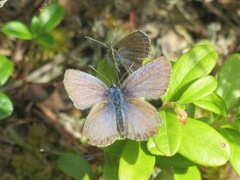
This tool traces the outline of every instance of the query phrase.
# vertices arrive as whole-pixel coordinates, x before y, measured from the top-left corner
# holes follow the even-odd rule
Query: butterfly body
[[[100,147],[107,146],[114,142],[119,137],[128,138],[134,140],[141,141],[146,140],[158,132],[158,129],[161,125],[161,120],[156,109],[150,103],[138,98],[143,97],[151,99],[155,99],[165,94],[170,80],[171,66],[169,62],[164,58],[160,58],[151,62],[129,75],[129,76],[120,87],[113,86],[109,88],[101,81],[93,76],[81,71],[71,69],[66,71],[64,81],[65,88],[70,97],[78,109],[84,109],[92,107],[90,112],[86,119],[83,129],[83,134],[88,140],[89,144]]]
[[[126,110],[124,104],[125,106],[125,100],[122,93],[120,88],[119,88],[114,85],[109,90],[111,97],[110,103],[113,107],[114,110],[115,108],[116,118],[116,123],[118,132],[120,135],[120,136],[124,137],[124,128],[123,115]]]

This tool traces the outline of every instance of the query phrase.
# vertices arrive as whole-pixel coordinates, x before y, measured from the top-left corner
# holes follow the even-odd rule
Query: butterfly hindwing
[[[127,99],[125,104],[126,110],[123,114],[125,127],[124,136],[127,138],[134,140],[143,141],[141,140],[146,140],[150,137],[157,133],[157,127],[162,125],[161,124],[161,120],[158,114],[156,109],[150,104],[147,102],[140,99],[136,99],[135,98],[131,99]]]
[[[116,115],[114,107],[110,104],[102,103],[97,103],[91,110],[89,114],[86,119],[86,121],[83,128],[83,135],[88,139],[88,143],[92,145],[100,147],[107,146],[111,144],[118,138],[119,134],[117,130],[116,119]]]

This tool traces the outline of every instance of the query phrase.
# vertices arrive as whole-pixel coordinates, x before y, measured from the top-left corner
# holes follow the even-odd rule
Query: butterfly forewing
[[[107,93],[108,87],[102,82],[98,79],[93,76],[81,71],[71,69],[67,69],[65,73],[64,78],[64,85],[67,92],[69,96],[74,103],[75,106],[79,109],[84,109],[89,107],[99,102],[105,101],[109,98]]]
[[[149,56],[151,48],[150,39],[148,35],[143,32],[138,30],[133,32],[119,41],[112,47],[110,47],[111,49],[113,59],[119,63],[121,63],[127,70],[131,69],[131,71],[135,70],[141,66],[141,61]]]
[[[118,137],[119,135],[117,130],[116,115],[114,107],[110,104],[102,103],[97,103],[91,110],[89,114],[86,119],[86,121],[83,128],[83,135],[88,139],[88,143],[95,146],[102,147],[112,144]]]
[[[144,97],[152,99],[159,97],[163,95],[164,95],[167,90],[170,79],[171,73],[171,66],[168,60],[167,60],[163,57],[161,58],[150,62],[133,73],[123,82],[121,89],[123,93],[127,98]]]
[[[126,105],[127,109],[124,113],[125,132],[124,133],[125,137],[130,138],[128,139],[136,140],[140,141],[145,140],[152,136],[158,132],[157,129],[158,126],[161,126],[161,121],[159,116],[156,110],[152,105],[147,102],[140,99],[136,99],[134,98],[127,101],[126,100]]]

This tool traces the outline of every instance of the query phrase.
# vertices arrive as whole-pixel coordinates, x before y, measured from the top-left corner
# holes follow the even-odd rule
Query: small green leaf
[[[128,140],[126,139],[123,139],[115,141],[112,145],[103,148],[104,152],[105,162],[104,161],[103,173],[104,179],[107,180],[118,179],[118,175],[119,161],[121,155],[124,147]]]
[[[179,153],[189,159],[201,165],[208,166],[220,166],[224,164],[228,161],[230,154],[230,148],[226,139],[221,136],[215,129],[200,121],[193,119],[188,118],[187,122],[183,127],[183,135],[181,144],[179,149]]]
[[[66,153],[62,155],[61,155],[57,162],[57,164],[58,168],[68,175],[78,180],[90,180],[95,178],[93,178],[94,176],[92,170],[88,162],[84,159],[81,156],[70,153]]]
[[[19,21],[11,21],[3,25],[2,29],[1,29],[4,34],[17,38],[21,39],[26,40],[32,39],[32,35],[27,26],[21,22]]]
[[[157,148],[155,143],[154,142],[152,137],[148,139],[147,144],[147,148],[150,153],[154,155],[158,155],[159,157],[159,155],[163,156],[163,153],[158,150],[160,149]]]
[[[52,48],[56,46],[56,43],[53,37],[49,34],[41,34],[37,36],[36,39],[37,42],[48,47],[51,47]]]
[[[153,136],[153,140],[156,145],[157,149],[163,154],[166,156],[172,156],[177,152],[181,142],[182,136],[182,127],[176,115],[171,109],[167,109],[164,111],[160,111],[160,116],[162,119],[162,126],[159,130],[158,134],[157,134]]]
[[[232,129],[224,128],[226,129],[221,129],[220,133],[227,139],[230,146],[231,151],[231,155],[229,160],[232,166],[236,173],[240,176],[240,143],[239,138],[240,140],[240,134],[239,132]]]
[[[117,85],[119,85],[118,82],[118,78],[116,70],[111,64],[106,61],[108,60],[102,60],[98,63],[97,68],[97,77],[102,81],[109,86],[111,86],[113,82],[114,83]]]
[[[239,70],[240,64],[240,54],[234,54],[227,59],[222,66],[219,72],[218,81],[218,87],[216,91],[216,93],[220,95],[222,97],[226,104],[228,112],[230,112],[240,101],[240,68]]]
[[[3,93],[0,92],[0,120],[6,118],[12,114],[13,110],[13,105],[11,101],[8,96],[7,96]]]
[[[176,154],[175,155],[171,157],[161,156],[157,156],[156,159],[156,164],[161,167],[162,166],[167,167],[165,166],[181,167],[187,167],[196,165],[197,164],[191,161],[185,157],[178,153]]]
[[[201,180],[202,178],[201,179],[201,174],[198,168],[196,167],[198,166],[192,166],[190,167],[185,168],[181,168],[175,167],[174,170],[174,180]]]
[[[41,24],[42,31],[40,32],[44,33],[47,33],[54,29],[62,20],[64,16],[64,7],[59,5],[60,4],[54,3],[52,3],[43,10],[39,15],[39,19]]]
[[[130,176],[131,178],[132,179],[149,179],[153,171],[155,162],[155,157],[148,152],[146,147],[146,143],[144,142],[128,141],[125,146],[122,153],[119,164],[119,173],[118,171],[119,179],[122,180],[129,179]]]
[[[41,23],[39,17],[35,16],[33,16],[33,18],[31,20],[31,31],[33,35],[37,36],[41,31]]]
[[[201,78],[192,83],[185,91],[182,95],[180,99],[181,102],[185,104],[187,104],[198,100],[212,93],[217,87],[217,82],[213,76],[208,76]]]
[[[204,97],[201,99],[194,102],[195,105],[207,110],[215,113],[219,115],[221,115],[225,117],[227,117],[227,109],[225,103],[221,97],[215,93],[213,93],[209,95]]]
[[[12,73],[14,69],[13,64],[9,59],[4,56],[0,56],[0,87],[4,85],[9,78]]]
[[[119,161],[120,157],[119,156],[115,156],[106,152],[104,152],[104,156],[105,160],[104,164],[103,171],[104,180],[107,180],[118,179],[118,173],[119,165]]]
[[[185,90],[193,81],[197,79],[205,76],[209,74],[212,70],[217,62],[218,56],[217,52],[210,46],[208,45],[200,45],[193,48],[181,56],[178,60],[174,65],[172,71],[172,75],[170,83],[169,88],[166,94],[163,98],[164,101],[177,101]]]

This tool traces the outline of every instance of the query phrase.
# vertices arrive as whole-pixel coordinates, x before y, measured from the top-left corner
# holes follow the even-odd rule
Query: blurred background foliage
[[[105,56],[106,49],[95,43],[88,40],[84,36],[89,36],[109,44],[114,36],[114,41],[136,29],[144,30],[152,39],[152,58],[164,55],[173,62],[183,53],[195,45],[203,43],[212,45],[219,52],[219,58],[213,74],[218,71],[226,57],[240,51],[240,0],[219,0],[213,1],[201,0],[197,1],[191,0],[173,0],[169,1],[153,0],[146,1],[134,0],[127,1],[109,0],[104,1],[98,0],[92,1],[86,0],[72,1],[62,0],[54,1],[50,3],[59,3],[64,10],[63,20],[55,27],[50,30],[48,36],[44,36],[42,41],[33,36],[27,40],[9,36],[0,31],[0,55],[8,57],[14,65],[14,69],[9,80],[0,90],[12,100],[14,110],[12,115],[0,121],[0,174],[3,179],[71,179],[56,167],[56,161],[61,153],[68,152],[81,153],[90,164],[97,178],[102,175],[102,169],[103,153],[101,149],[87,145],[80,132],[87,111],[80,112],[74,108],[63,87],[62,80],[66,68],[73,68],[96,74],[89,64],[97,69],[97,65]],[[26,25],[32,33],[31,24],[34,16],[39,16],[40,10],[43,0],[23,0],[13,1],[9,0],[0,9],[0,27],[11,21],[19,21]],[[201,168],[202,176],[206,179],[229,179],[236,177],[233,171],[227,165],[219,168]],[[55,14],[48,14],[47,20],[53,18]],[[47,46],[45,42],[50,39],[51,46]],[[43,7],[41,14],[46,10]]]

